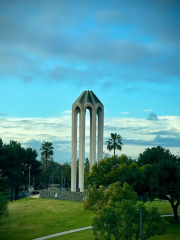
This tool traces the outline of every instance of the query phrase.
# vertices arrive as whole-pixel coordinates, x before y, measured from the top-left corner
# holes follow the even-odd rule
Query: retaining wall
[[[39,198],[50,199],[68,200],[75,201],[81,201],[82,203],[84,196],[82,192],[72,192],[67,190],[69,189],[62,188],[60,189],[55,187],[51,187],[51,188],[40,190],[40,193]]]

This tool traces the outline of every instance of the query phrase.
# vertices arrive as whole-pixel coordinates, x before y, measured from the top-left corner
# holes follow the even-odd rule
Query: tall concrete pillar
[[[93,164],[95,164],[96,156],[96,113],[94,109],[91,109],[90,112],[90,169],[91,169]]]
[[[80,110],[79,121],[79,187],[81,192],[84,192],[84,168],[85,152],[85,112],[83,109],[81,112]]]
[[[103,137],[104,121],[104,113],[100,107],[97,112],[98,116],[98,156],[97,161],[99,161],[103,159]]]
[[[97,157],[98,162],[103,158],[103,139],[104,117],[104,106],[97,97],[92,91],[84,91],[80,96],[74,103],[72,106],[72,154],[71,177],[71,191],[76,191],[76,181],[77,175],[76,177],[77,169],[77,116],[79,112],[79,187],[81,192],[85,191],[84,190],[84,170],[85,150],[85,115],[86,109],[90,109],[90,169],[91,169],[96,160],[96,115],[98,115],[98,143],[97,150],[98,148]]]
[[[71,152],[72,150],[71,168],[71,191],[76,191],[76,181],[77,175],[76,177],[77,170],[76,172],[77,164],[77,116],[79,112],[80,109],[78,107],[74,110],[73,108],[72,113],[72,147]]]

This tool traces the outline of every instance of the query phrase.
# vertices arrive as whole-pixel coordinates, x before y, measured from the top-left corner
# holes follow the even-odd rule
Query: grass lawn
[[[94,240],[93,232],[90,228],[90,230],[86,230],[78,232],[65,235],[64,235],[57,237],[51,239],[53,240],[86,240]],[[156,236],[149,239],[150,240],[179,240],[180,238],[180,225],[176,225],[170,224],[172,225],[169,225],[167,233],[161,236]]]
[[[58,200],[36,199],[30,198],[32,199],[23,199],[9,203],[9,217],[1,219],[0,224],[0,240],[28,240],[49,235],[52,234],[74,229],[84,227],[91,226],[93,215],[92,211],[84,211],[81,202],[63,201]],[[78,240],[84,239],[89,240],[94,240],[93,233],[91,229],[52,238],[54,240],[65,240],[69,239]],[[170,224],[168,228],[168,232],[162,236],[149,238],[151,240],[180,240],[180,225]],[[167,202],[161,202],[155,201],[151,203],[146,203],[147,208],[151,208],[153,206],[157,206],[161,214],[172,214],[173,212],[169,203]],[[167,220],[173,222],[173,217],[168,217]]]
[[[174,222],[174,218],[172,217],[166,217],[166,220],[170,222],[170,225],[169,223],[168,229],[166,233],[160,236],[151,237],[149,240],[180,240],[180,225],[179,225],[172,223]]]
[[[150,202],[146,202],[145,205],[147,209],[149,209],[153,207],[154,205],[154,207],[158,207],[158,212],[162,215],[174,214],[173,213],[172,207],[171,207],[169,202],[167,201],[161,201],[161,202],[157,200],[156,201]],[[180,214],[180,208],[178,208],[179,212]]]
[[[79,228],[84,227],[91,226],[93,214],[91,211],[84,211],[83,207],[81,202],[64,201],[56,200],[36,199],[31,198],[29,199],[25,198],[20,200],[9,203],[9,218],[3,218],[0,223],[0,240],[28,240],[60,232]]]

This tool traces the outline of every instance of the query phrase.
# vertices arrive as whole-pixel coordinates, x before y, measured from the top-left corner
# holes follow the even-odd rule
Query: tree
[[[112,184],[106,189],[101,186],[98,190],[95,185],[93,186],[89,186],[88,190],[85,193],[85,200],[83,201],[83,205],[85,210],[91,210],[95,213],[92,224],[93,228],[93,232],[95,236],[95,239],[105,239],[110,240],[114,235],[114,239],[118,240],[123,239],[139,239],[140,232],[139,219],[139,213],[136,209],[142,209],[143,221],[143,240],[150,238],[151,236],[160,235],[166,231],[168,223],[163,219],[154,207],[149,211],[145,208],[144,204],[137,204],[137,194],[132,191],[132,187],[125,183],[122,188],[120,184],[121,183],[117,182]]]
[[[122,145],[123,145],[122,141],[122,137],[116,133],[115,134],[111,133],[111,137],[107,142],[106,140],[107,146],[107,150],[111,151],[112,150],[114,149],[114,154],[115,156],[115,152],[116,148],[118,150],[122,150]]]
[[[48,183],[47,168],[47,161],[49,157],[53,155],[53,151],[54,147],[53,148],[52,143],[47,141],[47,143],[45,140],[40,149],[41,153],[41,156],[45,156],[46,162],[46,188],[48,187]]]
[[[8,215],[8,207],[7,204],[8,206],[8,201],[7,200],[2,194],[1,192],[0,194],[0,218],[3,217],[7,217]]]
[[[89,174],[88,180],[91,185],[95,184],[99,187],[100,185],[104,185],[107,186],[120,180],[120,177],[122,177],[122,170],[133,163],[133,160],[129,157],[124,154],[122,154],[119,158],[117,155],[110,157],[106,157],[106,158],[99,161],[98,164],[96,163],[93,165],[91,170]],[[121,180],[121,183],[123,183],[126,181],[122,182]]]
[[[148,188],[148,192],[149,196],[153,197],[157,197],[161,200],[168,200],[170,203],[174,213],[174,218],[177,223],[179,220],[177,210],[180,204],[180,157],[174,155],[167,149],[157,146],[159,147],[154,147],[150,149],[149,148],[144,151],[143,154],[140,154],[138,160],[138,165],[149,164],[142,167],[146,172],[144,178],[148,179],[146,187],[146,192]]]
[[[84,174],[84,181],[85,189],[88,187],[89,183],[88,179],[90,167],[89,160],[88,158],[85,159]]]
[[[71,167],[70,163],[66,162],[62,164],[59,165],[61,166],[59,172],[59,180],[61,183],[61,187],[68,188],[70,186],[71,180]]]
[[[148,164],[153,164],[157,162],[159,162],[162,157],[165,158],[171,155],[170,151],[168,150],[170,149],[166,149],[161,146],[156,146],[158,147],[146,148],[144,152],[139,154],[139,156],[137,160],[137,163],[140,167]]]
[[[29,166],[31,166],[31,173],[36,175],[38,174],[40,170],[39,169],[40,163],[36,160],[37,154],[36,150],[29,148],[26,149],[21,146],[21,144],[15,141],[11,140],[9,144],[2,144],[2,140],[1,143],[1,155],[0,159],[1,173],[1,182],[3,183],[4,187],[6,190],[10,190],[11,194],[11,202],[12,200],[12,191],[16,190],[15,191],[15,198],[17,201],[18,197],[18,191],[21,190],[25,190],[25,186],[26,186],[28,182]]]

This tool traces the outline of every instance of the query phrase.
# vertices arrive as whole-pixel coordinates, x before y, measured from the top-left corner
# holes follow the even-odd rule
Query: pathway
[[[48,239],[62,235],[68,234],[71,233],[80,231],[90,229],[93,227],[91,226],[88,227],[80,228],[72,230],[66,231],[59,233],[54,234],[43,237],[38,238],[36,239],[32,239],[35,240],[43,240]]]

